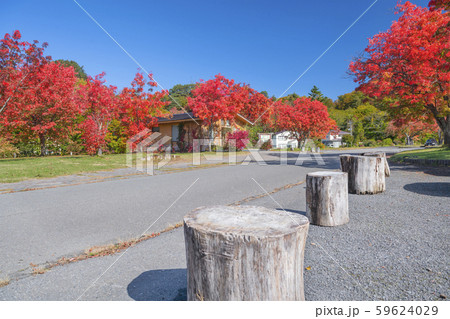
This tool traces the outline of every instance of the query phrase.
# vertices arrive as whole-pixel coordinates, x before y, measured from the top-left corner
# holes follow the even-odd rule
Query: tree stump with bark
[[[389,165],[387,161],[386,154],[383,152],[367,152],[362,154],[363,156],[367,156],[380,157],[384,158],[385,164],[385,173],[386,177],[390,177],[390,169]]]
[[[306,212],[311,224],[322,226],[336,226],[345,224],[349,222],[348,203],[348,174],[344,172],[319,171],[307,174],[306,185]]]
[[[344,155],[340,155],[341,170],[348,173],[348,192],[354,194],[377,194],[385,191],[385,182],[386,170],[385,165],[386,161],[383,157],[373,156]]]
[[[304,216],[287,212],[252,206],[213,206],[198,208],[184,217],[184,229],[187,263],[188,281],[187,294],[188,300],[245,300],[250,301],[273,300],[304,300],[303,271],[304,250],[309,224],[308,219]]]

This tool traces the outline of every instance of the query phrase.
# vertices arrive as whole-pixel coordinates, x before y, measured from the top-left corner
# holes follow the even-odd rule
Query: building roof
[[[347,135],[351,134],[351,133],[344,131],[338,130],[340,131],[336,130],[330,130],[327,135],[337,135],[341,136],[343,135]]]
[[[174,114],[170,118],[158,117],[158,123],[173,122],[191,120],[199,120],[199,118],[198,117],[194,117],[193,112],[186,112],[188,113]]]
[[[199,117],[195,117],[193,113],[194,112],[185,112],[187,113],[173,114],[172,113],[172,117],[168,118],[162,117],[157,117],[158,123],[167,123],[183,121],[189,121],[200,120]],[[236,118],[237,117],[253,126],[255,124],[253,123],[241,115],[240,114],[236,114]]]
[[[255,124],[243,116],[239,114],[236,114],[236,118],[237,117],[248,123],[253,126]]]

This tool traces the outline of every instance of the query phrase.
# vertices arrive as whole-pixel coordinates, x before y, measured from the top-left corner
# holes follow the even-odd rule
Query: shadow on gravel
[[[162,269],[160,270],[153,270],[144,272],[134,279],[127,287],[128,296],[137,301],[187,301],[187,269]]]
[[[440,182],[435,182],[433,183],[416,183],[406,184],[404,187],[405,190],[419,194],[431,196],[446,197],[450,197],[450,183]]]
[[[306,212],[304,211],[295,210],[289,209],[284,209],[278,208],[275,210],[279,210],[288,212],[298,214],[305,216],[306,216]]]

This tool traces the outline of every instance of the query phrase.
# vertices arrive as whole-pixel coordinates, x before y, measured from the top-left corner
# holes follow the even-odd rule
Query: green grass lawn
[[[109,154],[111,155],[95,156],[80,155],[72,156],[55,156],[41,157],[19,158],[14,159],[10,158],[6,159],[0,159],[0,183],[10,183],[17,182],[29,179],[40,178],[48,178],[60,176],[77,174],[122,168],[126,168],[126,154]],[[175,153],[176,158],[171,160],[177,163],[182,162],[191,162],[193,153]],[[220,155],[220,153],[210,152],[202,152],[201,154],[204,156]],[[245,152],[238,152],[239,155]],[[228,156],[225,152],[223,156]]]
[[[389,159],[399,162],[404,161],[402,160],[406,158],[423,159],[427,159],[446,160],[450,160],[450,148],[446,147],[435,147],[429,148],[419,150],[407,151],[401,152],[394,155]]]
[[[114,155],[94,156],[81,155],[75,156],[55,156],[27,158],[5,159],[0,159],[0,183],[11,183],[33,178],[44,178],[98,171],[105,170],[109,170],[126,167],[126,154],[112,154]]]

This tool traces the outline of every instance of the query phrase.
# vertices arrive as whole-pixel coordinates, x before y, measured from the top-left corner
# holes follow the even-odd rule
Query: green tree
[[[363,124],[361,121],[358,121],[353,124],[353,128],[354,144],[359,147],[359,143],[365,140]]]
[[[328,110],[334,108],[334,102],[329,98],[323,95],[323,94],[319,89],[315,84],[308,95],[312,100],[317,100],[321,102],[326,105]]]
[[[361,121],[364,130],[364,134],[367,139],[383,140],[387,137],[386,131],[388,123],[388,118],[386,112],[380,110],[373,105],[368,103],[364,103],[354,110],[354,117],[357,121]]]
[[[290,94],[285,96],[280,99],[283,103],[284,102],[292,103],[299,98],[300,98],[300,96],[294,92],[295,93]]]
[[[80,79],[86,80],[88,75],[85,73],[84,68],[85,67],[81,66],[76,62],[71,60],[66,60],[60,59],[55,61],[67,67],[72,66],[74,69],[76,73],[76,76]]]
[[[368,101],[370,99],[360,91],[353,91],[353,92],[338,96],[338,100],[336,102],[336,106],[335,104],[336,109],[340,110],[355,109],[362,104]]]
[[[196,87],[196,84],[178,84],[174,86],[169,90],[169,95],[171,95],[164,98],[171,103],[165,107],[167,108],[165,109],[171,109],[175,107],[176,109],[180,110],[184,109],[187,111],[191,111],[188,107],[187,97],[192,97],[191,91]]]
[[[313,100],[318,100],[322,103],[325,98],[325,97],[322,93],[317,86],[314,85],[309,94],[307,95]]]
[[[342,142],[346,145],[344,146],[349,147],[353,146],[354,136],[349,134],[350,135],[344,135],[342,138]]]
[[[269,98],[269,96],[267,91],[262,91],[259,93],[263,94],[266,98]]]

